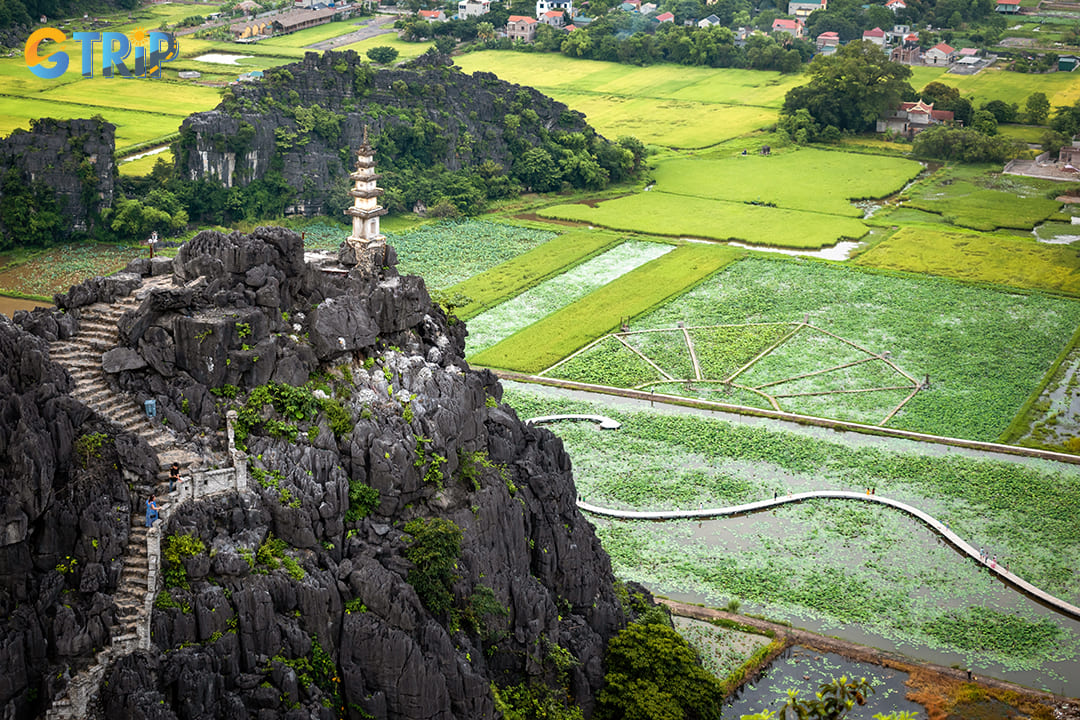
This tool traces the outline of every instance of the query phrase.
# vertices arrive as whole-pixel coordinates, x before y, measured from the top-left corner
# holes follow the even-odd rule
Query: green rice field
[[[597,203],[594,207],[587,204],[558,205],[539,210],[538,214],[544,217],[582,222],[625,231],[634,231],[663,236],[704,238],[716,240],[738,240],[752,244],[808,249],[815,249],[832,245],[845,238],[856,239],[866,234],[867,228],[859,219],[819,213],[761,206],[737,202],[671,194],[665,192],[653,191]]]
[[[623,318],[636,316],[691,287],[740,256],[741,251],[725,247],[693,244],[679,246],[675,250],[629,272],[571,305],[549,315],[470,358],[470,362],[478,365],[532,373],[540,371],[615,328]]]
[[[923,229],[903,228],[856,259],[856,264],[1014,287],[1080,294],[1080,256],[1075,248],[1068,245],[1054,245],[977,233],[936,232]]]

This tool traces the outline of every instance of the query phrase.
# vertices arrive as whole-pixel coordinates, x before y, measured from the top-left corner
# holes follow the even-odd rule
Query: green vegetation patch
[[[559,273],[571,268],[621,241],[620,236],[611,232],[580,229],[558,236],[529,251],[446,289],[442,295],[444,303],[450,305],[457,316],[465,320],[520,293]]]
[[[847,217],[666,193],[653,191],[602,202],[593,207],[586,204],[560,205],[539,210],[541,216],[663,236],[694,237],[721,240],[739,240],[750,244],[808,249],[830,246],[845,238],[860,238],[867,232],[867,227],[857,219]]]
[[[814,261],[750,258],[732,265],[720,274],[635,322],[635,327],[670,328],[680,320],[697,325],[716,325],[752,322],[790,322],[806,317],[812,324],[855,343],[873,355],[890,352],[892,362],[919,380],[929,375],[930,389],[918,393],[888,425],[947,436],[996,441],[1080,324],[1080,303],[1040,294],[1015,294],[934,278],[897,277]],[[855,348],[840,355],[793,352],[768,358],[785,362],[773,364],[767,374],[737,379],[740,384],[761,383],[825,369],[861,356]]]
[[[791,331],[791,326],[787,324],[767,324],[765,325],[754,325],[696,328],[689,331],[695,347],[703,377],[717,380],[725,378]]]
[[[1076,249],[1067,245],[1055,245],[983,234],[929,231],[925,229],[904,228],[856,259],[856,264],[1024,288],[1080,293],[1080,260]]]
[[[659,162],[654,173],[658,189],[668,193],[742,202],[757,202],[784,208],[858,217],[864,212],[849,202],[854,199],[881,198],[898,191],[923,170],[922,165],[914,161],[877,155],[846,153],[806,148],[765,156],[754,153],[715,160],[680,158]]]
[[[1033,659],[1038,659],[1056,648],[1065,634],[1060,626],[1045,617],[1034,620],[990,608],[973,606],[963,610],[951,609],[924,625],[925,631],[942,642],[949,642],[967,650],[990,650]]]
[[[982,166],[952,169],[941,172],[912,190],[907,205],[911,207],[940,215],[948,223],[977,230],[989,231],[999,228],[1008,228],[1029,230],[1059,210],[1061,203],[1045,197],[1044,183],[1020,179],[1012,176],[996,176],[984,174]]]
[[[635,316],[695,284],[742,255],[741,251],[724,247],[695,244],[681,246],[661,257],[630,272],[579,301],[550,315],[471,358],[476,365],[511,369],[527,372],[539,372],[592,341],[617,327],[621,319]]]
[[[1073,466],[945,453],[924,444],[882,439],[843,437],[815,429],[792,430],[769,422],[746,424],[670,410],[630,409],[623,402],[596,403],[566,399],[562,394],[510,385],[503,398],[524,417],[555,413],[605,414],[623,423],[618,433],[603,432],[585,423],[559,423],[548,426],[561,437],[572,459],[579,494],[597,505],[647,510],[714,507],[816,489],[862,490],[873,485],[879,496],[897,499],[929,512],[977,547],[988,547],[1023,578],[1073,603],[1080,587],[1080,528],[1073,519],[1080,508],[1080,482]],[[1002,592],[1000,584],[975,563],[962,560],[920,523],[891,509],[858,503],[821,500],[748,516],[701,523],[697,521],[650,523],[597,520],[597,531],[619,577],[648,584],[655,592],[679,592],[719,607],[736,598],[748,610],[786,619],[812,619],[828,632],[858,622],[866,632],[902,643],[915,651],[925,646],[961,653],[969,662],[996,663],[1011,669],[1035,669],[1080,658],[1080,638],[1064,626],[1040,616],[1022,595]],[[941,622],[953,607],[995,608],[990,612],[957,612],[953,621],[969,620],[977,632],[1008,638],[1025,627],[1045,636],[1051,623],[1061,629],[1055,644],[968,641]]]
[[[586,351],[572,358],[552,372],[552,376],[574,381],[618,387],[635,387],[640,384],[661,379],[660,374],[643,359],[615,337],[606,337]]]
[[[394,246],[399,258],[398,267],[402,274],[421,274],[430,288],[442,289],[460,282],[478,273],[492,268],[509,259],[533,249],[556,236],[553,232],[520,227],[502,223],[474,220],[450,221],[421,227],[399,235],[388,236],[387,242]]]

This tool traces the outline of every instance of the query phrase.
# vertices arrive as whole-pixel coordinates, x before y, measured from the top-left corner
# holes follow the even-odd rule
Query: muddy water
[[[907,674],[890,668],[853,661],[831,653],[822,653],[795,645],[774,660],[761,676],[746,684],[725,706],[723,717],[734,718],[768,709],[775,711],[788,699],[788,690],[798,690],[800,698],[812,698],[822,684],[842,676],[850,678],[866,678],[874,689],[864,706],[856,705],[847,717],[853,720],[867,720],[877,714],[903,711],[918,712],[920,717],[926,717],[926,708],[905,699]]]
[[[37,307],[47,306],[52,307],[51,303],[4,296],[0,296],[0,312],[11,318],[16,310],[32,310]]]

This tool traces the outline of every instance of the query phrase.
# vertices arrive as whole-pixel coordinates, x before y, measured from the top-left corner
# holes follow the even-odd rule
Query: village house
[[[513,15],[508,18],[506,29],[506,35],[509,40],[519,40],[523,42],[532,43],[535,39],[538,22],[534,17]]]
[[[252,0],[245,0],[236,5],[235,9],[248,14],[254,14],[262,10],[261,6]]]
[[[775,33],[781,32],[786,33],[797,39],[802,37],[803,31],[803,26],[802,21],[795,19],[785,19],[779,18],[773,21],[771,30]]]
[[[481,17],[489,12],[491,3],[490,0],[461,0],[458,4],[458,19],[466,19],[472,17]]]
[[[1059,151],[1058,163],[1066,170],[1071,169],[1076,170],[1080,165],[1080,139],[1074,136],[1071,145],[1061,147]]]
[[[650,2],[646,2],[641,4],[639,8],[639,12],[644,15],[649,15],[656,12],[658,10],[658,6],[654,3]]]
[[[890,10],[895,14],[907,8],[906,3],[902,0],[889,0],[885,3],[885,7]]]
[[[884,118],[879,118],[876,125],[876,132],[885,132],[889,131],[901,134],[909,139],[926,129],[935,125],[952,122],[954,118],[954,113],[950,111],[934,110],[933,103],[927,104],[920,100],[916,102],[904,102],[891,114]]]
[[[418,15],[421,19],[430,22],[447,22],[449,19],[441,8],[437,10],[419,10]]]
[[[1020,0],[997,0],[995,8],[996,12],[1007,14],[1017,14],[1020,10]]]
[[[342,8],[327,8],[311,10],[294,10],[268,18],[272,20],[273,34],[278,35],[291,33],[331,22],[338,16],[348,17],[350,11],[344,7]]]
[[[566,23],[563,11],[559,10],[551,10],[538,17],[539,22],[555,28],[563,28]]]
[[[919,64],[922,62],[922,54],[917,33],[909,33],[903,37],[901,41],[890,53],[890,59],[894,62],[910,65]]]
[[[885,33],[887,46],[901,42],[903,38],[911,32],[911,29],[909,25],[904,25],[898,24],[891,27],[893,28]]]
[[[787,14],[800,18],[804,18],[816,10],[825,10],[827,7],[827,0],[789,0]]]
[[[666,12],[656,16],[656,19],[659,23],[672,22],[674,21],[674,16],[672,12]]]
[[[714,14],[710,14],[710,15],[702,19],[697,22],[697,26],[700,28],[705,28],[714,26],[720,24],[720,18]]]
[[[245,42],[249,42],[258,37],[272,35],[272,30],[270,20],[266,18],[257,20],[248,20],[232,24],[229,28],[234,41]]]
[[[816,40],[816,47],[819,51],[827,47],[836,48],[839,44],[839,36],[837,32],[831,31],[820,33]]]
[[[564,12],[564,22],[572,20],[575,16],[573,5],[573,0],[537,0],[536,5],[536,17],[541,18],[547,13],[554,10]]]
[[[880,27],[876,27],[870,30],[867,30],[862,33],[862,40],[870,42],[884,49],[886,34]]]
[[[940,43],[924,53],[924,63],[930,65],[946,65],[952,62],[955,56],[955,50],[950,46],[945,43]]]

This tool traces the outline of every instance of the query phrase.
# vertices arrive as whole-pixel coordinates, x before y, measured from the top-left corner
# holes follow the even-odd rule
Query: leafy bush
[[[91,433],[80,436],[75,443],[75,450],[82,458],[84,468],[88,466],[91,458],[100,458],[100,450],[104,443],[109,440],[109,436],[103,433]]]
[[[164,572],[166,587],[177,587],[187,589],[188,585],[186,569],[183,563],[183,559],[205,552],[205,545],[200,539],[192,535],[184,534],[182,535],[171,535],[166,540],[162,554],[165,561]]]
[[[700,665],[694,652],[685,639],[671,627],[663,624],[633,623],[609,641],[606,657],[607,669],[606,684],[597,697],[597,707],[594,717],[600,720],[663,717],[705,720],[719,720],[725,695],[723,685]]]
[[[462,530],[451,521],[443,518],[418,518],[407,523],[404,531],[411,536],[405,555],[413,565],[406,580],[413,586],[424,605],[435,615],[443,616],[453,608],[452,584],[457,578],[455,571],[461,548]]]
[[[345,515],[345,522],[357,522],[371,514],[378,506],[380,502],[379,490],[363,483],[360,479],[352,478],[349,484],[349,507]]]

